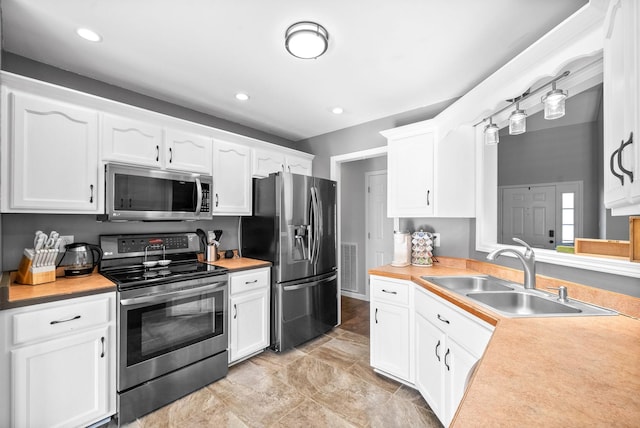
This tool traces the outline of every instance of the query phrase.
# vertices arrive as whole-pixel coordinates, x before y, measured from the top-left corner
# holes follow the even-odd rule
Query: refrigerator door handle
[[[334,280],[335,278],[336,280],[337,275],[333,275],[329,277],[319,280],[306,283],[291,285],[283,286],[283,291],[292,291],[307,288],[313,287],[325,282],[329,282]]]
[[[311,215],[313,232],[312,251],[312,256],[310,260],[313,264],[317,263],[319,246],[319,214],[318,216],[319,208],[317,194],[317,187],[312,186],[310,190],[311,194],[311,198],[312,216]]]

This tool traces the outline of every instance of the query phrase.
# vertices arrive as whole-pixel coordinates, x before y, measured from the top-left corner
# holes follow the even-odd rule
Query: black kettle
[[[65,272],[65,276],[70,277],[87,275],[91,274],[96,266],[101,262],[103,254],[102,249],[97,245],[85,243],[74,243],[66,245],[65,254],[60,261],[58,266],[63,265]],[[96,257],[93,256],[95,252]]]

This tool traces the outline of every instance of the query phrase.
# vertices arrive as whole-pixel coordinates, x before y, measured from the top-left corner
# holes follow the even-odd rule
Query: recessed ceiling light
[[[245,93],[237,93],[235,96],[237,100],[244,101],[245,101],[249,100],[250,96]]]
[[[339,107],[335,107],[332,109],[332,113],[339,115],[343,113],[344,112],[343,108]]]
[[[98,42],[102,40],[102,37],[94,31],[87,28],[79,28],[75,31],[79,36],[88,41],[94,42]]]

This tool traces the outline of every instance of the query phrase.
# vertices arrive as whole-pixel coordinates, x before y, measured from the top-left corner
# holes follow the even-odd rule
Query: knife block
[[[55,265],[52,265],[40,267],[34,267],[31,259],[24,255],[23,255],[16,273],[15,282],[26,285],[36,285],[44,283],[53,282],[56,280],[56,270]]]

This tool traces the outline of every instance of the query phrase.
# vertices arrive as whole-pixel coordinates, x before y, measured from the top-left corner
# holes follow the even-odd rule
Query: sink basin
[[[461,293],[491,291],[509,291],[514,289],[509,283],[498,278],[490,276],[422,276],[421,278],[437,285],[455,292]]]
[[[520,315],[568,314],[578,314],[583,310],[573,307],[532,294],[513,291],[515,292],[477,293],[471,293],[467,294],[468,297],[477,301],[485,304],[495,309],[509,314]]]

